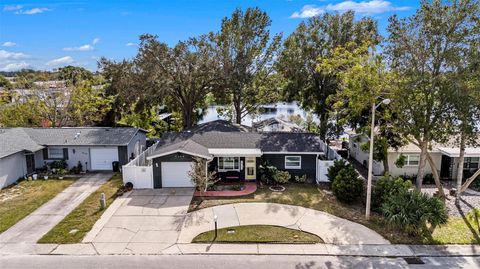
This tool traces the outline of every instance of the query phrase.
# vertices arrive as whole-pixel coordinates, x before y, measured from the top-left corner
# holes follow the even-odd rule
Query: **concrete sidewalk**
[[[114,174],[111,173],[98,173],[87,175],[79,179],[70,186],[42,206],[7,230],[0,235],[0,247],[4,244],[14,244],[18,247],[22,246],[34,246],[37,241],[57,224],[68,214],[82,202],[87,197],[96,190]],[[40,246],[36,248],[44,248]]]
[[[324,244],[190,244],[161,245],[154,243],[142,243],[133,248],[127,248],[121,243],[111,243],[103,245],[99,248],[97,244],[93,243],[68,244],[62,245],[48,244],[8,243],[6,244],[0,244],[0,255],[68,255],[81,256],[104,255],[296,255],[319,256],[346,256],[369,257],[457,257],[461,256],[480,257],[480,246],[476,245],[397,245],[393,244],[381,245],[346,245]]]

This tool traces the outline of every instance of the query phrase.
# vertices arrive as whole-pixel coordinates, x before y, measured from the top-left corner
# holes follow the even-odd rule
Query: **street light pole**
[[[374,136],[375,120],[375,116],[376,106],[374,102],[372,104],[372,112],[371,131],[370,135],[369,156],[368,170],[367,189],[366,211],[365,216],[368,221],[370,217],[371,201],[371,192],[372,184],[373,170],[373,162]]]
[[[368,221],[370,219],[371,203],[372,182],[373,174],[373,160],[374,140],[375,118],[375,114],[376,110],[381,104],[385,104],[387,105],[389,104],[391,100],[389,99],[384,99],[377,105],[375,105],[375,102],[372,102],[372,109],[371,114],[372,112],[371,129],[370,135],[369,156],[368,170],[367,187],[366,209],[365,216]]]

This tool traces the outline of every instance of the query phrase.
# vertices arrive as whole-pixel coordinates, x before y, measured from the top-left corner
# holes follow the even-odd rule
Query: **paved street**
[[[112,173],[98,173],[94,174],[89,174],[79,179],[74,183],[45,204],[4,232],[0,236],[0,243],[35,243],[45,234],[50,230],[75,208],[112,176]]]
[[[318,235],[325,243],[332,244],[389,244],[389,242],[376,232],[360,224],[325,213],[315,210],[297,206],[269,203],[238,203],[212,207],[189,213],[182,228],[178,242],[181,243],[190,243],[194,237],[203,232],[211,230],[214,225],[214,215],[218,216],[218,224],[220,228],[243,225],[272,225],[285,227],[304,231]]]
[[[62,268],[67,268],[71,269],[80,268],[171,268],[179,269],[188,268],[203,268],[214,269],[218,268],[241,269],[251,268],[274,269],[300,269],[341,268],[399,268],[428,269],[433,268],[437,269],[448,268],[480,268],[480,260],[469,257],[427,257],[421,258],[426,264],[418,265],[408,265],[403,258],[376,258],[354,257],[316,256],[258,256],[236,255],[204,256],[114,256],[12,256],[0,257],[0,267],[4,269],[43,268],[47,269]]]

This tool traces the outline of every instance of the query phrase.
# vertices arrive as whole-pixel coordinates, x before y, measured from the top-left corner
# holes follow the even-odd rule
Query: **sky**
[[[160,41],[173,45],[179,41],[210,32],[219,30],[222,18],[228,16],[237,8],[258,7],[267,12],[272,20],[271,33],[283,33],[284,37],[293,32],[299,23],[309,17],[328,12],[344,12],[348,10],[355,10],[359,17],[370,16],[378,20],[380,32],[385,35],[389,16],[396,14],[401,17],[409,16],[414,13],[419,4],[419,1],[383,0],[347,1],[309,0],[169,0],[106,1],[108,0],[39,1],[28,0],[22,1],[0,0],[0,71],[14,71],[24,68],[43,70],[51,70],[67,65],[78,65],[93,71],[97,69],[97,60],[102,56],[115,60],[134,57],[137,52],[139,35],[146,33],[157,35]]]

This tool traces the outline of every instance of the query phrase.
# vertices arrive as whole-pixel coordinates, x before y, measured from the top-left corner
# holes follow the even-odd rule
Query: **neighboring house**
[[[259,180],[259,166],[265,163],[275,166],[280,170],[288,171],[293,175],[305,175],[312,180],[318,179],[318,161],[323,158],[325,145],[316,134],[310,133],[269,132],[263,133],[253,132],[250,127],[233,124],[220,120],[199,125],[185,132],[175,133],[168,133],[164,135],[155,149],[147,158],[152,163],[153,169],[152,179],[141,179],[145,180],[153,180],[152,184],[142,184],[153,188],[172,187],[192,187],[193,185],[189,176],[194,158],[202,158],[207,160],[208,170],[216,172],[221,179],[229,181]]]
[[[80,161],[84,170],[95,171],[112,171],[112,162],[118,161],[121,165],[126,164],[129,160],[142,152],[146,146],[146,131],[135,128],[83,127],[85,128],[10,128],[0,129],[0,189],[13,183],[19,178],[34,173],[35,169],[43,168],[46,164],[56,160],[65,160],[69,168],[76,166]]]
[[[388,151],[388,162],[390,175],[398,176],[415,176],[418,172],[418,168],[420,156],[420,150],[416,145],[409,144],[397,150],[391,148]],[[446,145],[434,144],[431,149],[430,153],[440,175],[441,179],[450,180],[455,180],[457,177],[460,149],[455,146],[450,146],[451,142]],[[369,153],[361,150],[361,145],[369,140],[367,137],[361,134],[350,134],[349,149],[350,157],[355,159],[361,163],[366,167],[368,166],[368,159]],[[480,148],[476,147],[467,147],[465,152],[464,177],[467,178],[480,168]],[[374,175],[382,175],[384,170],[383,162],[374,162]],[[394,165],[401,155],[405,156],[405,165],[401,168]],[[425,167],[425,174],[433,173],[428,162]]]
[[[296,124],[279,118],[277,117],[273,117],[261,121],[252,123],[252,127],[257,131],[262,132],[303,132],[304,130],[303,128]]]

